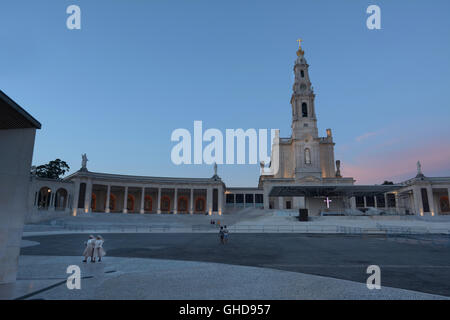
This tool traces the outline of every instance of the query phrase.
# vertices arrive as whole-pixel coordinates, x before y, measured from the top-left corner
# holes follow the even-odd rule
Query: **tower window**
[[[304,72],[305,71],[301,70],[301,77],[304,78]]]
[[[311,159],[310,150],[311,149],[307,148],[305,150],[305,164],[311,164]]]
[[[307,103],[306,105],[306,103],[302,103],[302,117],[308,117]]]

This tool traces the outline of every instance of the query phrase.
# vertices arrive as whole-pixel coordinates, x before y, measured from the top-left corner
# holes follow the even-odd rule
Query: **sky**
[[[178,128],[185,128],[192,132],[194,120],[202,120],[204,129],[279,129],[282,137],[291,136],[291,98],[298,37],[302,39],[311,79],[316,95],[315,105],[320,136],[326,136],[326,128],[332,128],[335,144],[335,158],[341,160],[341,174],[355,178],[358,184],[379,184],[386,180],[397,182],[416,176],[416,161],[421,161],[424,174],[430,176],[450,176],[450,2],[414,0],[381,1],[307,0],[284,1],[150,0],[1,0],[0,5],[0,89],[43,124],[37,132],[32,164],[39,165],[58,158],[67,161],[73,173],[81,167],[81,153],[87,153],[89,171],[136,175],[182,177],[210,177],[214,173],[211,165],[174,165],[170,157],[172,148],[171,133]],[[257,186],[260,165],[236,165],[219,165],[218,172],[227,186]],[[381,30],[368,30],[366,8],[373,3],[381,8]],[[75,4],[81,8],[81,30],[68,30],[66,7]]]

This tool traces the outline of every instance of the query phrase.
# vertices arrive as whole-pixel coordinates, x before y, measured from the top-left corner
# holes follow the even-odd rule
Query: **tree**
[[[36,169],[36,174],[38,177],[54,179],[58,179],[67,172],[68,172],[70,168],[66,162],[59,159],[54,160],[46,164],[38,166]]]
[[[384,185],[392,185],[395,184],[391,181],[385,181],[381,184]]]

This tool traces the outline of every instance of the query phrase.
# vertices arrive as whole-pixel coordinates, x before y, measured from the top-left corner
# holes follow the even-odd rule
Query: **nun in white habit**
[[[95,261],[95,260],[98,256],[98,262],[101,262],[102,257],[106,255],[106,253],[104,249],[103,248],[104,238],[103,240],[102,236],[98,235],[95,241],[94,252],[94,263]]]
[[[96,239],[95,238],[92,234],[91,236],[90,234],[89,239],[86,243],[85,241],[85,249],[83,253],[84,258],[83,262],[87,262],[87,260],[90,256],[91,259],[91,262],[95,262],[95,260],[93,260],[93,256],[95,244]]]

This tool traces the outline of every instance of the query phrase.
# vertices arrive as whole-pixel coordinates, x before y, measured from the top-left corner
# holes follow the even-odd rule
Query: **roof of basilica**
[[[131,182],[152,183],[196,183],[200,184],[205,183],[223,183],[219,176],[214,176],[211,178],[196,178],[164,177],[142,176],[128,175],[114,174],[85,171],[80,170],[66,177],[65,180],[70,180],[76,177],[87,177],[102,180],[127,181]]]

